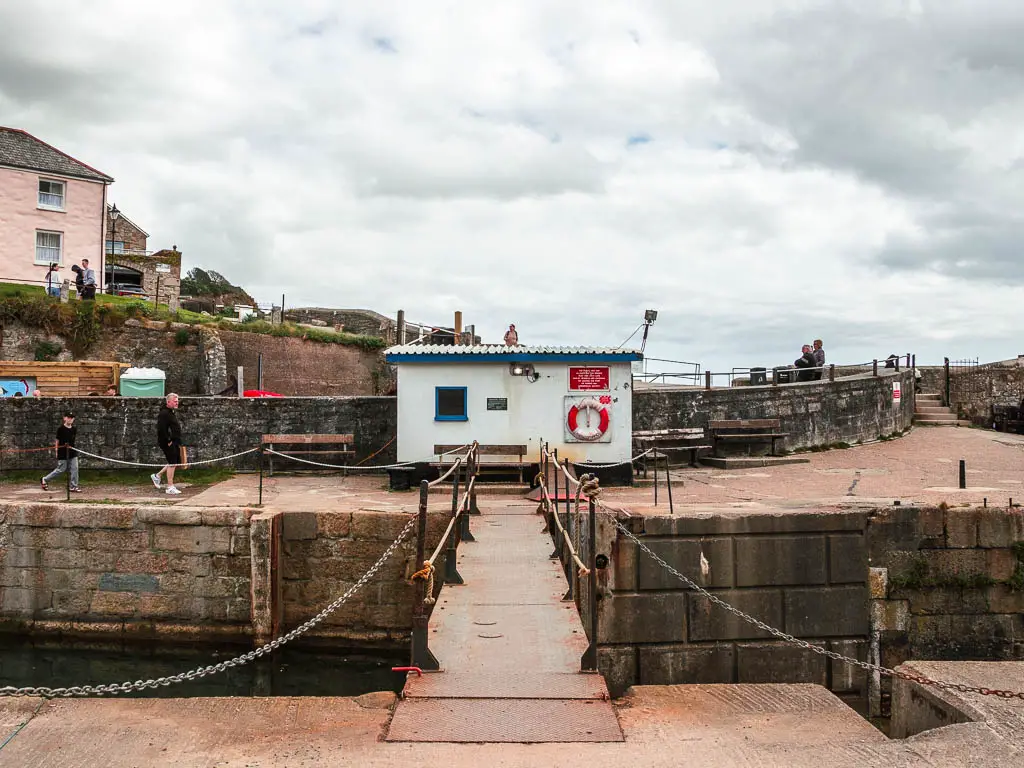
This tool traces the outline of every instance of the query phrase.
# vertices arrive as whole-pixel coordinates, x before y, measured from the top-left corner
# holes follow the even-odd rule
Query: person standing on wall
[[[56,263],[51,263],[45,278],[45,282],[47,294],[52,297],[60,298],[60,292],[61,280],[58,271],[61,267]]]
[[[815,379],[820,381],[823,377],[823,368],[825,364],[825,353],[823,349],[823,343],[821,339],[817,339],[813,341],[813,349],[812,353],[815,361],[815,365],[818,369],[815,373]]]
[[[97,286],[95,274],[95,271],[89,267],[89,259],[82,259],[82,285],[81,300],[94,300]]]
[[[518,346],[518,335],[514,324],[510,324],[508,331],[504,334],[504,343],[508,346]]]
[[[151,475],[151,480],[158,490],[161,486],[161,476],[166,472],[168,485],[165,492],[169,495],[178,495],[182,492],[174,484],[175,468],[184,464],[184,452],[181,440],[181,427],[175,412],[179,403],[179,398],[177,394],[171,393],[166,396],[165,403],[161,408],[157,421],[157,436],[158,444],[165,456],[168,463],[156,473]]]
[[[75,415],[70,411],[66,411],[63,415],[62,424],[57,428],[55,444],[55,454],[59,464],[52,472],[41,478],[41,486],[43,491],[49,491],[48,482],[66,471],[70,472],[70,492],[80,492],[79,481],[79,468],[78,455],[74,448],[77,429],[74,425]]]

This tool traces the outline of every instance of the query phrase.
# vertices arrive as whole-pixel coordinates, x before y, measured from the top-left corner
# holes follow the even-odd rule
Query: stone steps
[[[953,411],[941,403],[941,396],[937,393],[918,393],[915,398],[914,424],[921,426],[954,426],[969,425],[969,422],[961,422]]]

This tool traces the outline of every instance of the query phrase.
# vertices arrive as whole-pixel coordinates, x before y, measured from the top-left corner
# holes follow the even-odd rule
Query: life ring
[[[599,440],[608,430],[610,423],[610,416],[607,407],[594,398],[588,397],[573,405],[568,412],[567,425],[571,434],[579,440],[588,442]],[[599,422],[597,426],[580,425],[579,420],[580,411],[585,409],[595,410],[599,417]]]

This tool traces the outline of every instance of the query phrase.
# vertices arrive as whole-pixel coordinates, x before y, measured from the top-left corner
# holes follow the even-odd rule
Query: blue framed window
[[[467,387],[447,387],[437,386],[435,390],[435,421],[468,421],[467,400]]]

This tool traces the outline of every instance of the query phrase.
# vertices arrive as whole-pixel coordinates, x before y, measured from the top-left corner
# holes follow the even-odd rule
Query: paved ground
[[[834,507],[891,505],[897,499],[904,504],[975,504],[1006,506],[1011,498],[1024,504],[1024,436],[967,428],[919,428],[896,440],[807,455],[811,463],[741,470],[683,469],[673,470],[673,496],[677,507]],[[310,511],[374,509],[378,510],[415,509],[417,493],[389,493],[385,477],[375,476],[305,475],[279,476],[264,479],[264,504],[265,508]],[[250,506],[258,503],[258,475],[240,475],[201,489],[189,486],[187,471],[180,475],[184,496],[172,499],[145,483],[89,488],[74,501],[121,500],[130,503],[175,503],[190,506]],[[640,512],[667,512],[667,498],[662,475],[658,509],[653,508],[653,489],[649,483],[629,489],[607,489],[606,497]],[[61,493],[43,493],[36,485],[0,488],[4,500],[64,500]],[[967,460],[967,490],[958,489],[958,460]]]
[[[905,768],[927,766],[949,768],[1005,768],[1024,764],[1024,753],[982,722],[950,726],[901,741],[889,741],[822,687],[807,685],[637,687],[615,706],[626,742],[591,744],[446,744],[390,743],[380,740],[389,720],[393,695],[369,694],[358,699],[171,699],[43,702],[33,701],[0,701],[0,765],[47,768],[152,766],[256,768],[275,766],[430,766],[509,768],[524,766],[579,768],[620,765],[701,768],[768,768]]]

